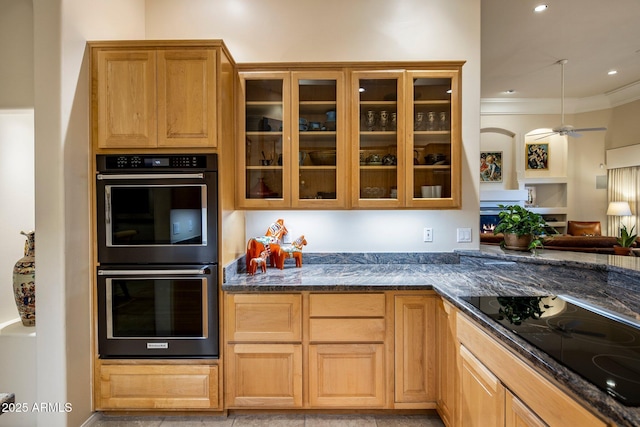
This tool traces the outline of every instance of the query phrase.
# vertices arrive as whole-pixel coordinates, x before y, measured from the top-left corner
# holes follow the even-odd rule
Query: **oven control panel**
[[[128,154],[124,155],[97,155],[97,169],[102,172],[120,170],[138,170],[142,171],[147,170],[191,170],[195,169],[202,170],[215,170],[217,163],[217,156],[213,154],[158,155],[141,155]]]

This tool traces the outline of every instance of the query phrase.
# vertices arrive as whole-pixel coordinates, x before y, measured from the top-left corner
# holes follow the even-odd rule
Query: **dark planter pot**
[[[506,249],[522,251],[529,251],[529,245],[533,239],[533,235],[527,235],[519,236],[514,233],[504,233],[504,240],[505,244],[504,246]]]
[[[631,247],[614,246],[614,254],[619,255],[627,256],[630,255],[631,251]]]

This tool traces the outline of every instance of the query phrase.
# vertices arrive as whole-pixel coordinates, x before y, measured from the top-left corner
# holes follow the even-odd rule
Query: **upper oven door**
[[[217,179],[216,172],[188,173],[105,173],[97,175],[97,208],[98,262],[106,264],[121,264],[138,263],[149,264],[172,263],[217,263]]]

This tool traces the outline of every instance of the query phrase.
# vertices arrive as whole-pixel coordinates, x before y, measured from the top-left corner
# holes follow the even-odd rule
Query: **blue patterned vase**
[[[16,304],[22,322],[24,326],[35,326],[35,235],[35,231],[27,232],[20,232],[27,237],[24,250],[24,256],[15,265],[13,271],[13,287]]]

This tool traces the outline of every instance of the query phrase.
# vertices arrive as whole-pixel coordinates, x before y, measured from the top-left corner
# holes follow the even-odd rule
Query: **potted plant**
[[[504,239],[501,245],[507,249],[529,251],[535,252],[535,249],[543,247],[541,236],[545,234],[547,226],[546,222],[541,215],[530,211],[519,205],[508,205],[510,206],[499,205],[501,211],[499,214],[499,221],[494,230],[494,234],[503,233]]]
[[[631,230],[627,230],[626,224],[625,226],[624,224],[620,230],[620,236],[616,240],[619,246],[614,246],[614,253],[621,255],[628,255],[631,251],[631,247],[635,245],[637,234],[633,234],[634,232],[635,226],[632,227]]]

